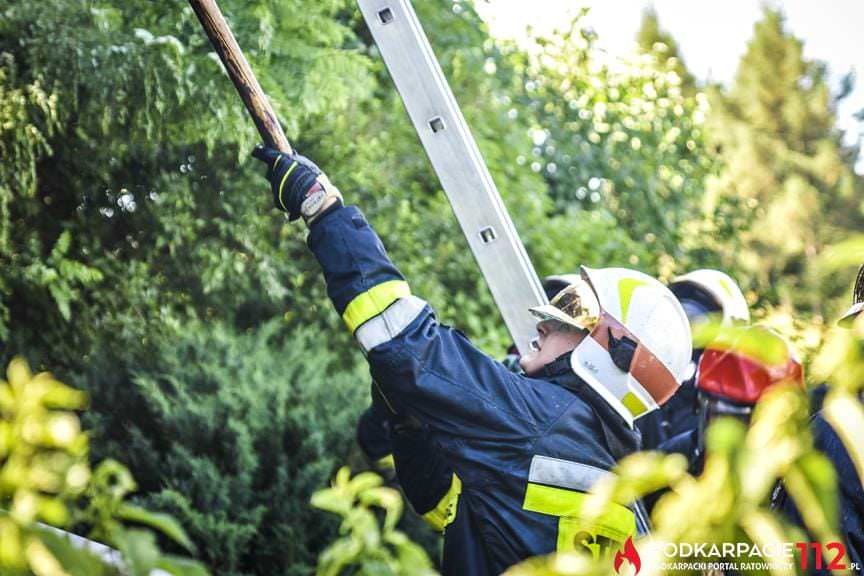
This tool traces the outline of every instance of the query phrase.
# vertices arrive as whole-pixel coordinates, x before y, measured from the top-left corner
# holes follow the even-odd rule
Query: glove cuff
[[[316,181],[309,190],[306,195],[300,206],[300,212],[307,224],[310,225],[322,214],[325,209],[331,205],[330,199],[336,199],[341,202],[342,198],[341,192],[330,182],[328,177],[322,173],[317,177]]]

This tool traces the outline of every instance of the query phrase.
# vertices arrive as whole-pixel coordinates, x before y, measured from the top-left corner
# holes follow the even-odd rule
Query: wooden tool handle
[[[284,152],[292,152],[292,148],[279,123],[277,117],[228,25],[215,0],[189,0],[191,5],[209,38],[213,47],[218,54],[265,143],[270,146]]]

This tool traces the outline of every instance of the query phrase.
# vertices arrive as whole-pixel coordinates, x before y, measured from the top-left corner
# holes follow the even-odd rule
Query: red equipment
[[[804,387],[803,369],[791,345],[774,331],[761,327],[751,327],[743,330],[742,338],[752,341],[761,341],[766,349],[770,347],[785,349],[786,353],[781,361],[772,363],[752,357],[733,345],[712,344],[705,349],[699,364],[698,386],[699,390],[720,398],[743,404],[755,404],[768,387],[783,382],[789,382]]]

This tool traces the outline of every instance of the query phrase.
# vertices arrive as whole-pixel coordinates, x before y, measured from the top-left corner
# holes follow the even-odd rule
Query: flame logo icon
[[[623,552],[621,551],[616,552],[614,563],[614,568],[616,573],[620,574],[620,568],[626,559],[635,569],[632,576],[636,576],[640,572],[641,566],[641,558],[632,541],[632,537],[628,537],[624,545]]]

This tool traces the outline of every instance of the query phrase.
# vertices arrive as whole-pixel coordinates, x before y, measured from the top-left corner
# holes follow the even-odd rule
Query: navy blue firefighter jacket
[[[677,436],[697,430],[699,423],[698,387],[697,383],[698,375],[696,368],[699,364],[704,349],[693,349],[692,361],[693,375],[682,383],[676,392],[658,409],[636,420],[636,424],[642,435],[642,450],[665,450],[660,446],[665,442],[670,441]]]
[[[389,259],[379,238],[357,208],[338,205],[317,219],[311,227],[308,244],[323,269],[329,297],[365,353],[373,379],[391,412],[417,419],[427,429],[461,483],[456,516],[464,515],[460,536],[472,540],[466,546],[476,552],[461,565],[456,557],[444,559],[452,574],[498,574],[527,557],[585,546],[596,554],[613,554],[627,537],[648,529],[639,508],[619,506],[589,524],[580,515],[586,491],[623,457],[639,448],[639,436],[603,399],[569,370],[550,379],[520,377],[472,345],[462,333],[439,323],[429,304],[412,294],[406,281]]]
[[[453,472],[440,448],[436,444],[427,427],[413,419],[390,413],[379,401],[373,401],[372,405],[362,414],[357,427],[358,442],[369,460],[379,469],[392,467],[403,493],[414,511],[421,516],[437,531],[443,532],[454,519],[456,503],[461,489],[461,482]]]
[[[853,462],[840,437],[820,411],[811,419],[811,426],[814,436],[814,446],[830,459],[837,473],[840,532],[844,540],[846,555],[839,559],[848,569],[853,562],[860,568],[864,559],[864,489]],[[781,484],[773,498],[772,505],[801,527],[807,529],[797,507]],[[827,575],[832,573],[828,568],[829,559],[827,555],[822,566],[817,568],[815,558],[810,558],[808,574],[823,574]]]

